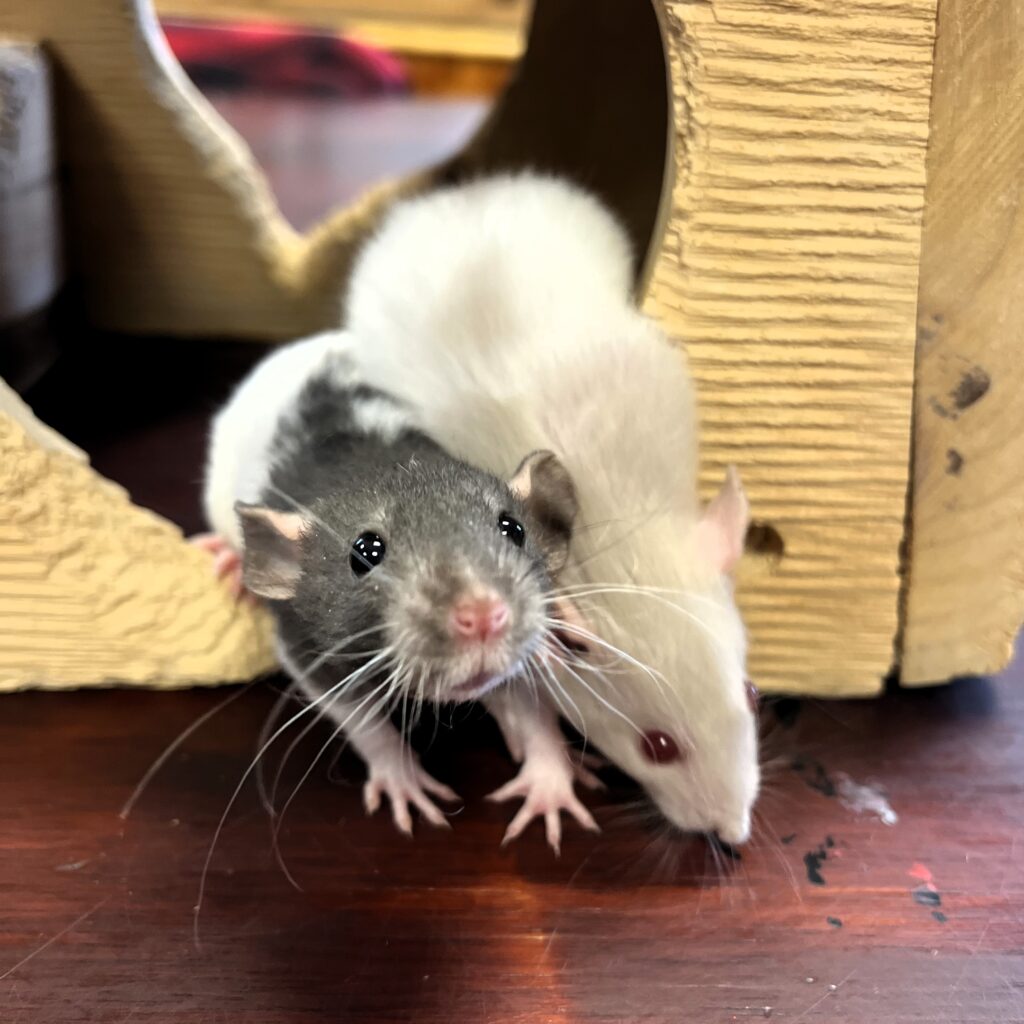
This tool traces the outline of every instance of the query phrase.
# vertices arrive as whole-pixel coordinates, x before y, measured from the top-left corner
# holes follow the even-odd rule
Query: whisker
[[[339,735],[344,734],[350,721],[363,707],[368,702],[381,691],[389,687],[395,674],[392,674],[363,698],[346,717],[344,721],[338,723],[327,740],[321,747],[291,792],[276,819],[273,831],[273,849],[279,866],[290,884],[299,891],[304,891],[292,875],[280,853],[279,838],[284,819],[292,803],[320,760]]]
[[[617,716],[630,726],[639,735],[643,735],[642,731],[631,718],[604,698],[595,690],[578,674],[562,662],[564,669],[597,700],[608,710]],[[555,656],[556,661],[560,660]]]
[[[558,706],[560,711],[569,722],[586,738],[588,734],[585,720],[578,706],[561,684],[549,664],[542,659],[536,666],[540,674],[541,681]],[[576,716],[575,720],[567,711],[559,698],[560,696],[565,698],[566,702],[573,708]],[[550,657],[557,657],[552,653]],[[557,688],[558,694],[554,693]]]
[[[294,683],[282,691],[266,719],[257,738],[257,750],[266,741],[284,707],[295,697],[294,691],[296,688]],[[275,778],[271,791],[267,791],[263,769],[263,762],[260,760],[256,778],[258,792],[261,803],[265,810],[272,819],[274,815],[274,795],[276,791],[277,779]]]
[[[212,842],[203,865],[194,913],[193,937],[197,949],[201,948],[199,940],[199,916],[205,892],[207,877],[217,842],[229,815],[245,783],[266,751],[291,725],[331,696],[348,682],[364,673],[386,658],[388,652],[385,651],[373,658],[362,667],[340,681],[315,700],[292,716],[269,737],[244,772],[230,798],[217,824]],[[306,675],[312,670],[306,670]]]
[[[609,651],[648,675],[659,687],[666,687],[668,683],[663,674],[659,672],[625,652],[608,643],[588,630],[574,625],[563,624],[563,628],[582,637],[589,642],[594,643]]]
[[[254,680],[234,692],[201,715],[174,739],[155,760],[144,774],[119,812],[119,816],[123,821],[128,818],[138,800],[153,778],[181,746],[187,740],[207,722],[219,712],[231,704],[255,685]]]

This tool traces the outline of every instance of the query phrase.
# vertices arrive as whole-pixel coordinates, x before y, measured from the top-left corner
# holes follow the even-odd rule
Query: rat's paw
[[[407,755],[394,762],[390,761],[370,766],[370,775],[364,787],[364,804],[367,814],[372,815],[379,809],[382,795],[387,795],[391,805],[393,818],[397,829],[410,836],[413,830],[410,805],[415,806],[426,820],[437,827],[450,828],[450,824],[444,814],[429,797],[428,793],[448,801],[459,801],[460,797],[452,790],[429,775],[417,762]]]
[[[230,591],[235,599],[253,600],[252,595],[245,589],[242,581],[243,573],[241,556],[234,550],[224,538],[217,534],[210,533],[197,535],[189,539],[190,543],[213,556],[213,571],[216,578],[226,580]]]
[[[596,832],[601,830],[588,810],[578,799],[573,790],[573,767],[565,760],[555,762],[535,759],[526,762],[515,778],[488,796],[490,801],[499,802],[521,797],[524,802],[508,827],[502,842],[503,846],[517,838],[534,818],[543,816],[547,840],[557,856],[560,851],[561,829],[561,811],[567,811],[586,829]]]

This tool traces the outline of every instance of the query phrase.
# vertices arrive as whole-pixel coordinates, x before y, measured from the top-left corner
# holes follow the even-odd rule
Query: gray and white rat
[[[527,173],[460,184],[397,204],[358,259],[346,295],[346,326],[357,340],[354,351],[362,378],[414,405],[423,428],[458,457],[498,473],[509,472],[520,452],[540,448],[556,452],[578,489],[580,515],[562,581],[588,622],[567,630],[591,646],[591,657],[569,661],[547,680],[551,702],[610,759],[642,784],[669,822],[684,830],[713,831],[730,844],[747,840],[759,782],[756,727],[745,678],[745,634],[729,575],[742,551],[748,512],[738,475],[730,468],[720,494],[702,510],[697,492],[697,427],[692,385],[683,352],[632,301],[632,255],[625,233],[600,201],[565,181]],[[514,755],[529,745],[531,727],[506,708],[503,725]],[[508,690],[502,700],[515,706],[524,694]]]
[[[369,767],[363,799],[371,814],[386,794],[399,829],[411,831],[410,803],[432,824],[446,824],[432,797],[457,800],[455,793],[425,772],[388,715],[408,703],[462,701],[483,697],[544,659],[558,615],[572,616],[570,603],[552,595],[552,577],[564,561],[577,502],[571,479],[551,452],[533,451],[506,481],[454,458],[415,427],[408,409],[384,390],[363,384],[353,371],[351,337],[331,331],[278,349],[251,371],[213,422],[204,498],[207,517],[215,533],[201,542],[218,555],[218,571],[235,573],[249,592],[267,600],[274,615],[279,658],[306,698],[332,720]],[[567,767],[559,779],[542,772],[536,783],[553,802],[593,828],[593,821],[573,793],[573,771]]]

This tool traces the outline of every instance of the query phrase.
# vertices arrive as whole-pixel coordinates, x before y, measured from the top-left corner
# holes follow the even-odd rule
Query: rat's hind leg
[[[234,550],[226,539],[216,533],[205,533],[188,538],[190,543],[213,556],[213,571],[216,579],[225,579],[233,596],[237,599],[253,599],[245,589],[242,581],[243,571],[241,555]]]
[[[513,737],[514,746],[522,752],[522,766],[515,778],[488,796],[491,801],[499,802],[522,797],[523,804],[506,830],[502,846],[518,837],[535,817],[544,817],[547,842],[557,855],[560,849],[561,833],[561,811],[568,811],[585,829],[599,831],[598,825],[574,792],[574,777],[592,788],[600,788],[601,782],[582,766],[574,766],[568,754],[566,742],[558,725],[557,716],[549,705],[508,684],[484,702],[497,719],[505,738]]]

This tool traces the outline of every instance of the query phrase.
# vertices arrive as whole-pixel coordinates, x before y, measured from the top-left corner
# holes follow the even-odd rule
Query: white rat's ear
[[[553,452],[541,450],[532,453],[525,458],[509,482],[510,489],[521,500],[543,532],[540,544],[547,554],[549,569],[553,574],[563,566],[567,556],[573,523],[578,509],[575,487],[567,470]]]
[[[301,538],[308,526],[306,519],[298,514],[237,502],[234,508],[240,519],[244,539],[243,558],[243,584],[248,591],[261,597],[276,600],[284,600],[293,598],[301,570]]]
[[[723,573],[729,573],[735,568],[742,554],[749,518],[749,505],[736,468],[729,465],[726,474],[726,479],[718,494],[707,506],[697,527],[697,549],[709,558],[716,570]]]

